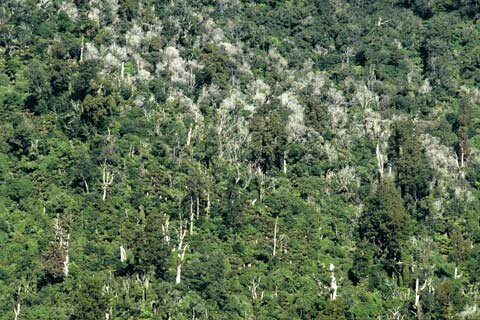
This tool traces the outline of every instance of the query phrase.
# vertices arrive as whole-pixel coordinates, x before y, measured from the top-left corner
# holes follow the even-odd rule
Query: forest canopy
[[[395,0],[389,1],[307,0],[104,0],[2,0],[0,12],[0,319],[24,320],[179,319],[479,319],[480,259],[480,4],[479,0]]]

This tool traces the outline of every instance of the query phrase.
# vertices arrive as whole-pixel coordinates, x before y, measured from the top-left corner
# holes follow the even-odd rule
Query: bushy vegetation
[[[314,1],[188,0],[122,0],[30,1],[2,0],[0,6],[0,291],[0,319],[442,319],[479,319],[480,223],[480,2],[473,0]]]

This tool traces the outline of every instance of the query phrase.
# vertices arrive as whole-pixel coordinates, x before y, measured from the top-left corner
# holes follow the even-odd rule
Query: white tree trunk
[[[69,261],[70,263],[69,256],[69,244],[70,234],[67,234],[67,239],[66,241],[62,241],[62,248],[63,246],[65,256],[63,264],[64,265],[63,270],[64,275],[66,278],[69,274]]]
[[[177,257],[176,278],[175,283],[180,285],[181,281],[181,273],[183,264],[185,257],[185,253],[188,246],[188,244],[185,244],[184,241],[185,238],[187,233],[186,226],[187,228],[187,222],[185,222],[185,228],[182,221],[180,224],[178,232],[178,245],[176,249],[177,251]]]
[[[209,215],[211,206],[210,195],[209,191],[207,191],[207,205],[205,210],[206,212],[206,216],[208,217]]]
[[[194,217],[193,204],[193,200],[191,196],[190,207],[190,235],[194,234],[193,233],[194,221],[195,215]]]
[[[21,304],[19,303],[17,303],[16,307],[14,309],[14,313],[15,315],[14,320],[19,320],[19,317],[21,313]]]
[[[120,247],[120,260],[121,262],[125,262],[127,259],[127,254],[125,249],[122,244]]]
[[[459,266],[455,266],[454,273],[454,279],[458,279],[463,275],[459,272],[458,267]]]
[[[334,272],[335,266],[332,264],[330,264],[331,277],[330,288],[330,299],[332,300],[336,300],[337,296],[338,285],[337,282]]]
[[[80,62],[83,62],[84,50],[84,39],[82,35],[81,41],[80,56]]]
[[[198,220],[200,216],[200,204],[198,194],[196,197],[196,219]]]
[[[382,176],[383,178],[384,165],[384,161],[383,156],[381,153],[380,147],[378,143],[377,142],[376,148],[377,166],[380,179]]]
[[[192,134],[192,126],[190,126],[189,129],[188,133],[187,138],[186,146],[189,146],[191,142]]]
[[[106,162],[105,162],[102,167],[102,184],[101,184],[103,192],[102,200],[104,201],[106,200],[107,192],[108,188],[112,185],[114,179],[114,175],[113,171],[108,170]]]
[[[273,252],[272,254],[274,258],[276,256],[277,240],[277,235],[278,227],[277,229],[278,221],[278,215],[275,219],[274,230],[273,247]]]
[[[181,282],[181,275],[182,263],[178,263],[177,265],[176,274],[176,284],[180,284]]]
[[[166,216],[165,221],[162,225],[162,231],[164,238],[165,243],[168,244],[169,244],[170,239],[169,228],[169,218],[170,217]]]
[[[249,291],[250,289],[251,296],[254,301],[260,298],[260,300],[263,300],[264,292],[263,290],[260,295],[259,297],[257,290],[259,288],[260,282],[260,278],[259,276],[257,280],[254,279],[252,280],[250,285],[248,285]]]
[[[416,278],[415,283],[415,299],[414,306],[416,311],[417,317],[418,318],[420,318],[420,298],[421,292],[426,288],[427,282],[427,278],[424,283],[420,288],[420,283],[418,278]]]

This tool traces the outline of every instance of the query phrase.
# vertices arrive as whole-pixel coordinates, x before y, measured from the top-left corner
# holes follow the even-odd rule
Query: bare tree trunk
[[[277,240],[277,229],[278,219],[278,215],[275,219],[274,229],[274,233],[273,248],[273,252],[272,254],[274,258],[276,256]]]
[[[15,315],[14,320],[19,320],[19,317],[21,313],[21,304],[19,303],[17,303],[16,307],[14,309],[14,313]]]
[[[249,291],[250,289],[251,296],[254,301],[258,299],[263,300],[264,292],[263,290],[260,295],[259,297],[257,290],[260,284],[260,278],[259,276],[257,280],[254,279],[252,280],[250,285],[248,285]]]
[[[184,227],[182,222],[180,222],[180,224],[178,232],[178,241],[179,241],[177,249],[177,259],[176,278],[175,283],[180,285],[181,281],[181,274],[183,262],[184,262],[185,254],[188,244],[185,244],[184,241],[185,238],[187,233],[186,226],[186,221],[185,223],[185,227]]]
[[[102,185],[103,193],[102,200],[104,201],[106,200],[107,192],[108,188],[112,185],[114,179],[114,175],[113,171],[108,170],[106,162],[105,161],[102,167],[102,182],[101,187]]]
[[[205,212],[206,210],[206,217],[209,217],[210,209],[211,208],[210,195],[209,191],[207,191],[207,204]]]
[[[458,267],[456,264],[454,271],[454,279],[458,279],[463,275],[459,272]]]
[[[377,142],[376,148],[377,166],[379,177],[381,178],[383,177],[384,165],[384,161],[383,156],[381,153],[379,144]]]
[[[337,292],[338,288],[337,281],[334,272],[335,266],[332,264],[331,263],[329,268],[331,273],[330,292],[330,300],[336,300],[337,296]]]
[[[138,273],[136,275],[136,279],[142,288],[142,299],[144,302],[147,301],[147,296],[149,285],[149,277],[146,275],[142,275],[142,277],[141,279]]]
[[[193,204],[193,200],[191,196],[190,207],[190,235],[194,234],[193,233],[194,221],[194,219],[195,215],[194,217]]]
[[[122,244],[120,247],[120,260],[121,262],[125,262],[127,259],[127,254],[125,249]]]
[[[200,208],[199,197],[197,194],[196,199],[196,219],[198,220],[200,216]]]
[[[192,134],[192,130],[193,130],[191,125],[190,125],[188,133],[187,138],[186,146],[189,146],[191,142]]]
[[[165,244],[169,244],[170,239],[169,230],[169,218],[167,215],[165,221],[162,225],[162,231],[164,238]]]
[[[80,56],[80,62],[83,62],[84,50],[84,38],[82,35],[81,41]]]
[[[69,274],[69,261],[70,263],[69,256],[69,244],[70,234],[67,234],[67,240],[63,241],[62,245],[64,249],[65,255],[64,261],[63,264],[64,265],[63,272],[65,277],[67,277]]]
[[[68,233],[65,239],[64,235],[64,231],[60,223],[60,221],[58,215],[55,221],[54,229],[55,233],[55,239],[58,243],[58,247],[63,257],[63,272],[65,278],[69,275],[69,244],[70,234]]]
[[[420,313],[420,295],[421,293],[425,288],[427,284],[427,278],[424,283],[420,288],[419,282],[419,278],[416,278],[415,283],[415,300],[414,305],[416,312],[417,317],[419,320],[421,316]]]
[[[18,320],[20,319],[21,311],[21,295],[22,287],[20,284],[19,287],[17,289],[17,303],[14,308],[14,313],[15,315],[14,320]]]

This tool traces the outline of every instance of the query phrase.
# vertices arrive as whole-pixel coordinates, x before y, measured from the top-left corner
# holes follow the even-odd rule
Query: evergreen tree
[[[453,129],[457,136],[458,140],[455,146],[455,149],[460,167],[463,168],[470,154],[469,130],[470,120],[470,109],[468,105],[464,105],[461,109],[460,113],[457,120],[453,125]]]
[[[71,320],[93,320],[104,319],[108,304],[108,300],[102,291],[102,285],[101,281],[94,277],[86,277],[81,279],[76,290],[73,303],[74,307],[74,312]]]
[[[254,149],[254,160],[259,162],[263,169],[268,170],[273,167],[280,168],[287,141],[287,136],[285,128],[286,123],[280,112],[272,104],[268,104],[261,107],[258,111],[252,118],[250,126],[252,141]]]
[[[377,188],[375,193],[368,201],[367,207],[360,220],[359,231],[361,240],[368,242],[376,247],[375,258],[380,259],[385,271],[392,275],[395,274],[400,275],[403,269],[401,263],[405,250],[405,245],[411,233],[411,219],[406,211],[399,191],[395,186],[391,178],[385,177],[381,182]]]
[[[429,183],[432,177],[432,173],[428,161],[414,125],[411,121],[401,121],[394,124],[393,131],[390,139],[389,156],[390,160],[393,165],[396,172],[396,182],[400,189],[403,198],[409,211],[413,214],[418,208],[418,202],[429,194]]]

